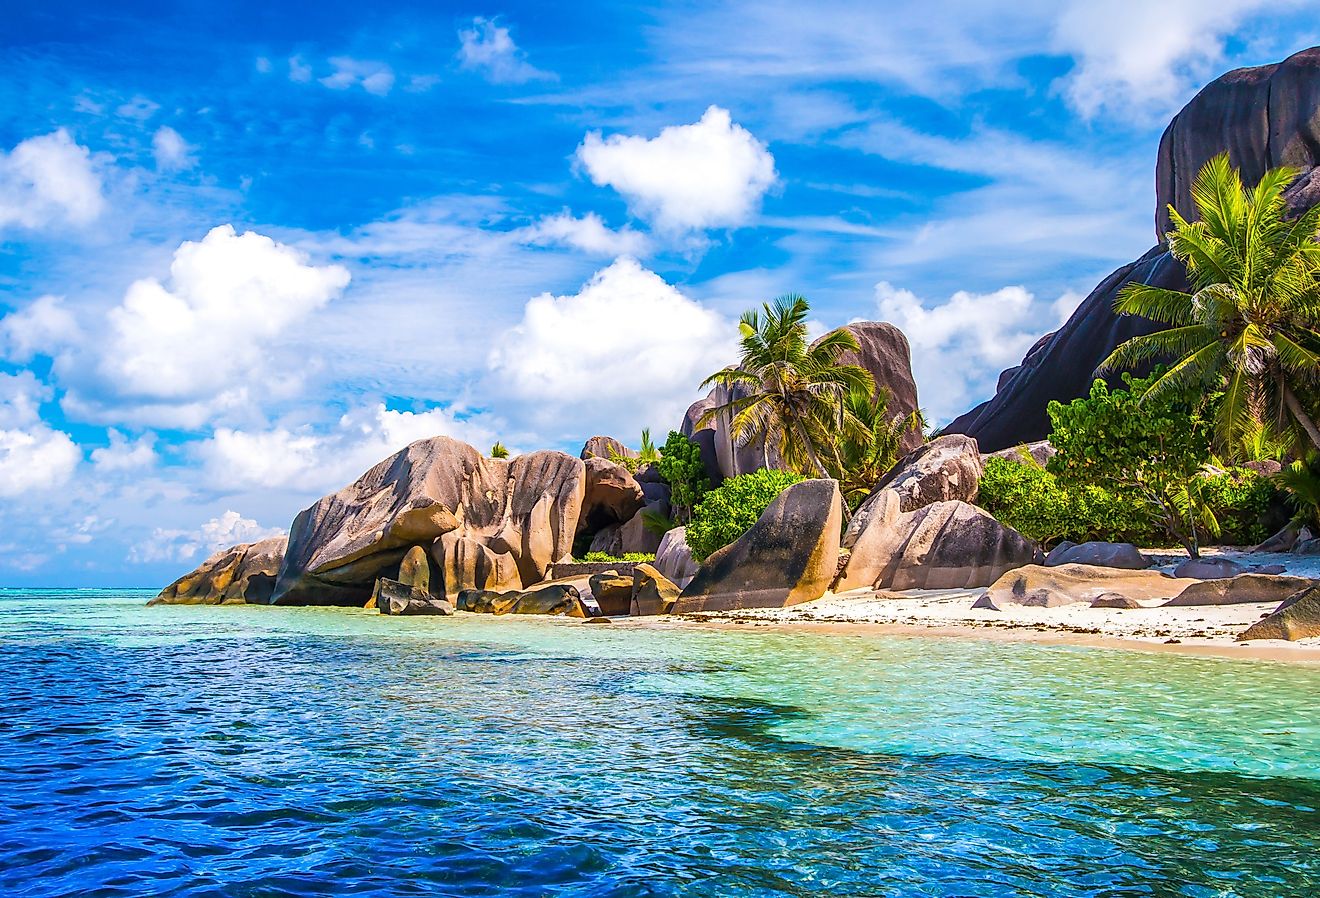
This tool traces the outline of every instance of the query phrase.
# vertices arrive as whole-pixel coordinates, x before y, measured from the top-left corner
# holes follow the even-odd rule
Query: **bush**
[[[684,435],[676,431],[671,431],[661,451],[661,456],[655,464],[661,476],[671,488],[670,504],[674,520],[678,522],[688,522],[693,510],[711,488],[698,446]]]
[[[625,553],[621,556],[615,556],[605,552],[595,551],[587,553],[583,561],[587,563],[649,563],[655,560],[654,554],[642,553]]]
[[[701,563],[717,550],[732,543],[752,527],[771,502],[787,487],[802,480],[802,476],[792,472],[766,469],[727,479],[722,486],[708,493],[693,510],[686,531],[686,540],[695,560]]]
[[[1269,519],[1277,494],[1277,487],[1270,478],[1250,469],[1236,468],[1223,473],[1205,477],[1202,492],[1203,499],[1215,513],[1221,528],[1220,542],[1229,545],[1254,545],[1264,541],[1274,529]]]

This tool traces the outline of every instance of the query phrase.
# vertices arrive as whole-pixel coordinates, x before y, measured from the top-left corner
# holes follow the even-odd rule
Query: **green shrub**
[[[671,431],[661,451],[661,458],[655,463],[659,473],[671,489],[670,505],[673,519],[677,522],[686,523],[692,515],[692,511],[710,489],[710,484],[697,444],[677,431]]]
[[[1234,468],[1224,473],[1203,477],[1202,497],[1215,513],[1221,528],[1220,542],[1229,545],[1256,545],[1270,536],[1269,515],[1277,493],[1277,485],[1268,477],[1247,468]]]
[[[734,542],[753,525],[768,506],[785,488],[804,479],[801,475],[786,471],[763,469],[752,473],[736,476],[725,481],[722,486],[707,493],[693,511],[686,530],[686,540],[695,560],[701,562],[719,549]]]
[[[621,556],[615,556],[605,552],[595,551],[588,552],[582,560],[587,563],[649,563],[655,560],[654,554],[644,553],[625,553]]]

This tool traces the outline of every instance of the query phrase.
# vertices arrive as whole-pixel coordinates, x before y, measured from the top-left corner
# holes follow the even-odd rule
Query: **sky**
[[[298,511],[412,440],[443,433],[482,447],[577,449],[593,433],[634,441],[645,426],[663,442],[709,373],[735,360],[738,314],[786,292],[809,297],[814,333],[855,320],[891,320],[909,335],[923,408],[944,422],[992,394],[998,372],[1065,319],[1101,277],[1153,245],[1154,153],[1167,119],[1220,71],[1275,61],[1320,41],[1320,26],[1300,2],[1016,0],[1012,2],[448,3],[53,3],[10,8],[0,35],[0,586],[162,586],[223,546],[283,532]]]

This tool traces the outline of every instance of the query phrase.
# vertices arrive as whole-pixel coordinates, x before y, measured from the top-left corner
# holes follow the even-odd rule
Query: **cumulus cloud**
[[[82,339],[80,347],[60,355],[56,368],[61,377],[138,406],[137,422],[194,427],[211,411],[247,402],[254,390],[272,389],[279,376],[268,363],[266,348],[277,336],[342,293],[350,278],[342,266],[312,266],[301,252],[254,232],[237,233],[229,224],[211,230],[201,242],[184,242],[174,253],[168,285],[152,277],[136,281],[129,287],[121,304],[109,311],[104,332]],[[64,406],[94,419],[98,400],[71,389]],[[15,330],[29,334],[38,329],[27,317]],[[61,322],[49,305],[40,320]],[[88,383],[88,373],[100,374],[94,383]]]
[[[161,171],[180,171],[191,167],[196,163],[191,154],[192,148],[174,128],[162,125],[154,134],[152,144],[157,169]]]
[[[49,397],[49,390],[37,381],[31,372],[24,371],[17,374],[0,374],[0,496],[10,498],[26,493],[54,489],[69,482],[83,455],[68,434],[54,429],[41,420],[39,413],[40,403]]]
[[[115,429],[110,429],[108,433],[109,445],[91,451],[91,460],[96,471],[104,473],[136,470],[153,467],[158,457],[154,449],[156,435],[149,432],[134,440]]]
[[[526,61],[525,54],[514,42],[507,27],[501,25],[494,19],[474,17],[469,25],[459,30],[460,48],[457,55],[461,68],[481,72],[490,82],[518,84],[540,79],[553,78],[551,74],[539,70]]]
[[[633,212],[651,221],[660,230],[674,232],[719,227],[732,227],[746,223],[756,212],[763,196],[777,180],[773,158],[764,145],[745,129],[732,122],[729,111],[712,105],[695,124],[665,127],[656,138],[617,134],[604,138],[600,132],[588,133],[575,156],[592,181],[599,186],[609,186],[624,196]]]
[[[129,561],[136,563],[147,563],[167,561],[181,562],[201,559],[221,550],[237,544],[248,543],[283,535],[286,531],[282,529],[264,527],[255,520],[243,517],[237,512],[228,510],[218,517],[204,523],[194,530],[156,528],[148,539],[130,550]]]
[[[685,295],[631,258],[622,258],[595,274],[575,295],[559,296],[544,293],[527,302],[521,323],[511,329],[490,353],[490,392],[506,396],[553,438],[566,438],[603,429],[629,434],[647,426],[666,427],[679,420],[704,377],[736,358],[736,329],[733,324]]]
[[[356,59],[348,56],[339,56],[328,59],[335,72],[319,81],[323,85],[334,90],[345,90],[358,85],[367,92],[377,96],[384,96],[389,93],[395,83],[395,76],[390,66],[382,62]]]
[[[61,223],[85,225],[96,219],[105,207],[101,178],[93,163],[90,151],[75,142],[67,131],[62,128],[50,134],[26,139],[8,153],[0,152],[0,228],[11,225],[29,228],[39,228]]]
[[[27,363],[40,354],[49,354],[75,341],[80,331],[75,316],[64,306],[61,298],[45,294],[28,305],[0,319],[0,356],[15,362]]]
[[[279,427],[255,432],[222,427],[195,449],[202,466],[203,480],[216,492],[228,493],[252,489],[282,489],[323,492],[343,486],[386,457],[417,440],[439,435],[451,436],[484,450],[498,439],[498,422],[483,415],[460,417],[453,409],[437,408],[418,412],[389,410],[381,403],[345,414],[332,431],[320,433],[308,429],[296,430]]]
[[[615,257],[621,255],[642,256],[649,250],[650,241],[645,235],[627,227],[617,231],[610,229],[598,214],[589,212],[579,219],[566,210],[558,214],[544,217],[532,225],[516,232],[523,242],[535,245],[557,245],[570,247],[592,255]]]
[[[999,371],[1018,364],[1031,344],[1064,321],[1081,298],[1070,292],[1052,303],[1042,302],[1021,286],[1009,286],[990,293],[956,292],[944,303],[928,304],[912,292],[881,281],[875,288],[879,319],[894,323],[907,335],[912,351],[913,368],[922,404],[934,422],[946,422],[993,393]]]
[[[1105,108],[1127,115],[1138,112],[1153,118],[1165,116],[1187,100],[1192,89],[1223,66],[1226,39],[1250,14],[1273,5],[1260,0],[1170,0],[1155,4],[1138,0],[1114,0],[1108,3],[1070,2],[1056,21],[1053,39],[1056,48],[1075,57],[1074,68],[1059,84],[1068,103],[1088,118]]]

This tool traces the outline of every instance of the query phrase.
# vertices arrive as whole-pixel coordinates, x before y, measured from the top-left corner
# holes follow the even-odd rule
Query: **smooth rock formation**
[[[1128,596],[1115,592],[1108,592],[1097,597],[1091,603],[1091,607],[1096,608],[1127,609],[1134,609],[1144,607]]]
[[[1039,561],[1040,553],[1036,544],[975,506],[959,501],[938,502],[906,513],[897,510],[900,506],[891,491],[882,491],[881,499],[865,530],[859,535],[839,577],[836,592],[865,587],[894,590],[923,589],[959,589],[990,585],[1011,569]]]
[[[419,589],[424,592],[429,592],[431,583],[430,566],[426,550],[420,546],[414,546],[405,555],[400,564],[397,580],[402,584]]]
[[[998,458],[1020,463],[1032,463],[1044,467],[1052,457],[1056,455],[1057,451],[1048,440],[1040,440],[1026,443],[992,452],[982,454],[982,463],[991,458]]]
[[[674,606],[673,613],[683,613],[763,607],[782,607],[820,598],[829,587],[837,568],[843,505],[836,482],[829,479],[803,480],[786,488],[770,504],[750,530],[732,544],[713,553],[699,569]]]
[[[590,591],[600,609],[602,614],[609,616],[626,616],[630,614],[633,600],[634,576],[621,574],[613,571],[590,576]]]
[[[534,590],[504,592],[476,589],[465,589],[460,592],[456,604],[456,610],[499,615],[516,614],[563,616],[582,618],[592,616],[578,590],[570,584],[558,583],[541,586]]]
[[[461,590],[455,603],[456,610],[475,613],[496,614],[505,614],[516,603],[520,593],[516,591],[504,592],[472,588]]]
[[[655,554],[654,568],[680,588],[686,587],[696,575],[698,567],[686,542],[684,526],[669,530],[663,537]]]
[[[521,589],[523,585],[513,553],[495,551],[478,538],[459,531],[451,531],[432,543],[431,551],[440,570],[444,596],[451,601],[455,600],[459,592],[469,589],[504,591]]]
[[[1164,605],[1173,607],[1184,606],[1213,606],[1246,603],[1280,602],[1313,585],[1316,581],[1301,577],[1246,573],[1223,579],[1206,579],[1192,584]]]
[[[582,511],[578,519],[577,532],[596,532],[608,525],[621,524],[631,519],[646,504],[643,490],[626,468],[605,458],[593,457],[585,460],[585,490]]]
[[[1195,559],[1190,558],[1180,563],[1173,571],[1175,577],[1205,580],[1217,580],[1235,577],[1246,572],[1247,567],[1230,559],[1210,557],[1204,557]]]
[[[539,451],[508,460],[487,458],[472,447],[447,437],[435,437],[416,442],[382,461],[347,487],[318,501],[296,517],[272,600],[276,604],[363,604],[376,577],[396,566],[413,546],[427,546],[443,572],[466,567],[472,550],[459,537],[479,542],[495,556],[509,554],[523,586],[538,583],[552,562],[570,553],[585,492],[585,463],[561,452]],[[435,543],[449,533],[457,533],[436,552]],[[454,560],[445,552],[451,548],[468,553]],[[456,593],[445,583],[446,595]]]
[[[1254,624],[1237,637],[1238,641],[1265,639],[1296,640],[1320,637],[1320,585],[1314,585],[1286,599],[1271,615]]]
[[[381,614],[392,615],[453,615],[454,606],[446,600],[432,595],[422,588],[387,578],[378,578],[369,604],[378,609]]]
[[[1056,566],[1064,564],[1081,564],[1133,570],[1140,570],[1150,567],[1150,563],[1134,545],[1129,543],[1113,543],[1096,541],[1079,544],[1064,543],[1053,549],[1045,559],[1045,566]],[[1188,576],[1176,572],[1174,576]]]
[[[681,589],[652,565],[643,563],[634,567],[629,613],[634,616],[656,615],[669,613],[679,598]]]
[[[951,501],[974,502],[978,494],[980,478],[983,472],[981,457],[976,440],[955,434],[938,437],[906,456],[876,484],[872,494],[889,489],[898,494],[902,511],[908,512],[936,502]]]
[[[1041,607],[1055,607],[1078,603],[1091,603],[1107,593],[1119,593],[1136,601],[1172,598],[1197,581],[1175,578],[1157,571],[1133,571],[1115,568],[1075,564],[1056,566],[1028,565],[1009,572],[996,580],[972,607],[1000,610],[1010,605]]]
[[[261,604],[269,601],[287,544],[287,537],[280,536],[248,544],[236,545],[213,554],[194,570],[174,581],[147,604],[234,604],[247,602]]]
[[[640,454],[613,437],[597,435],[590,438],[584,443],[579,457],[584,461],[594,457],[609,460],[614,457],[636,458]]]

